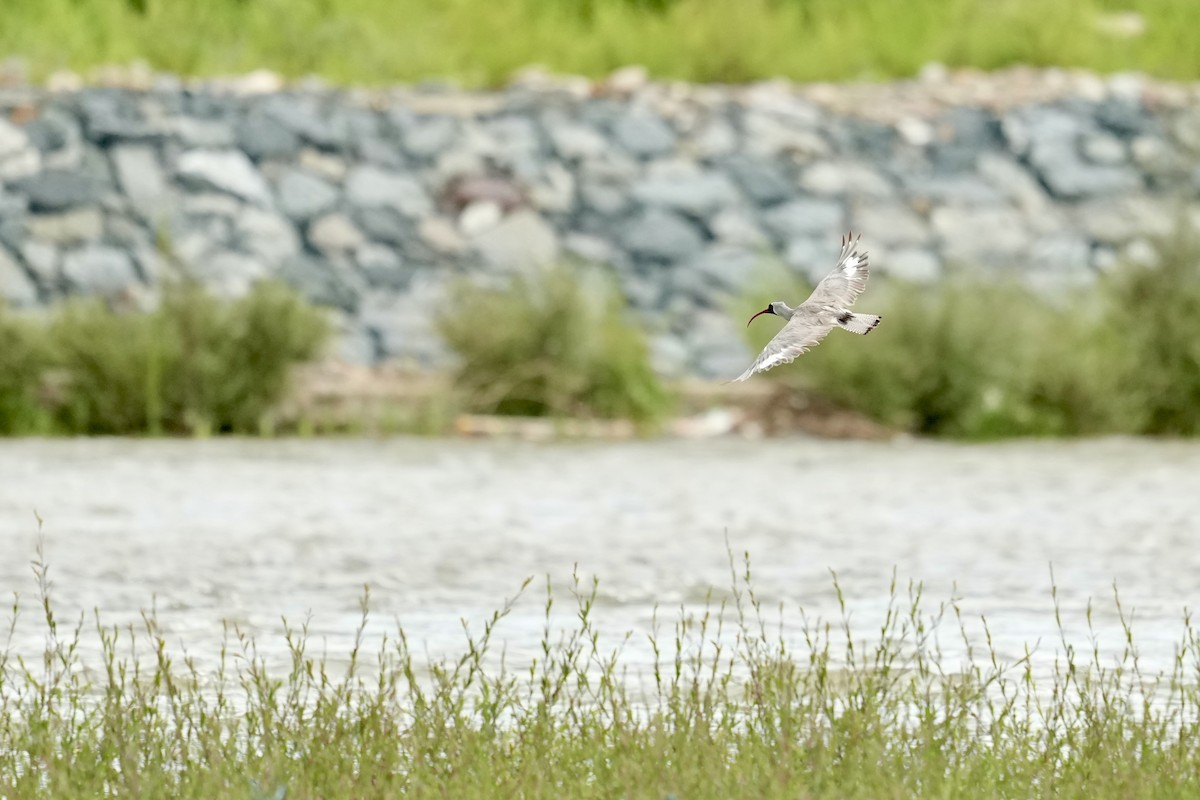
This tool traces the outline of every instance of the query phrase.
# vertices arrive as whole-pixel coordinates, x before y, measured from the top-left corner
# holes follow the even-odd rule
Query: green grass
[[[651,427],[662,420],[672,409],[672,398],[652,368],[644,335],[628,315],[614,286],[598,268],[563,264],[518,275],[504,286],[485,286],[462,281],[442,308],[438,321],[439,331],[460,360],[455,380],[466,408],[476,412],[528,416],[622,418]]]
[[[137,626],[113,628],[100,619],[60,620],[52,602],[47,568],[39,555],[33,566],[39,589],[35,602],[47,635],[44,658],[26,662],[8,650],[0,660],[0,795],[13,798],[98,796],[228,798],[516,797],[531,798],[878,798],[882,797],[1089,798],[1193,797],[1200,789],[1200,633],[1185,616],[1173,666],[1163,675],[1143,671],[1129,613],[1115,602],[1125,637],[1113,659],[1091,644],[1080,649],[1067,638],[1040,646],[1055,652],[1054,669],[1042,669],[1028,656],[1008,660],[992,646],[986,619],[969,618],[955,602],[929,603],[919,585],[892,586],[883,623],[869,632],[852,626],[844,599],[841,620],[805,620],[802,644],[781,639],[775,622],[800,610],[765,608],[754,592],[748,563],[734,572],[729,595],[651,635],[655,666],[638,675],[626,670],[623,638],[603,636],[595,622],[596,585],[574,579],[565,599],[574,622],[560,629],[556,606],[564,597],[546,588],[544,638],[532,663],[505,663],[505,623],[514,600],[486,619],[464,621],[462,650],[424,667],[420,644],[401,628],[376,646],[367,644],[368,596],[353,650],[335,666],[313,653],[305,626],[284,626],[290,668],[270,670],[254,639],[232,625],[220,653],[200,654],[220,667],[208,672],[167,638],[152,612]],[[98,642],[100,655],[88,663],[79,654]],[[1057,599],[1046,607],[1064,631]]]
[[[273,413],[286,392],[293,366],[316,356],[330,332],[325,316],[282,285],[262,283],[241,299],[227,304],[189,283],[165,288],[159,307],[150,313],[114,313],[100,300],[68,300],[40,320],[17,318],[0,309],[0,341],[5,345],[0,356],[0,432],[12,434],[51,433],[80,434],[160,434],[257,433],[270,431]]]
[[[1179,237],[1161,244],[1161,266],[1120,268],[1093,289],[1069,292],[1054,304],[1018,285],[952,278],[933,288],[879,280],[858,303],[863,310],[884,315],[884,323],[866,339],[836,331],[790,366],[767,373],[764,379],[818,394],[893,428],[920,434],[972,439],[1109,434],[1196,435],[1200,430],[1200,255],[1194,241]],[[775,271],[734,302],[732,313],[747,317],[773,299],[806,297],[809,288]],[[759,321],[748,330],[751,346],[761,347],[779,328]]]
[[[0,28],[0,53],[25,56],[38,76],[63,66],[78,69],[142,58],[155,68],[188,75],[241,72],[265,67],[293,76],[315,73],[335,81],[375,84],[445,76],[473,85],[502,83],[516,70],[535,62],[559,71],[597,76],[629,64],[644,64],[656,75],[702,81],[743,81],[784,75],[801,81],[908,76],[930,61],[989,69],[1017,63],[1084,67],[1103,71],[1138,70],[1176,79],[1200,77],[1200,28],[1193,0],[910,0],[860,0],[851,4],[834,0],[592,0],[512,0],[500,3],[478,0],[7,0]],[[1126,37],[1104,32],[1096,20],[1101,14],[1134,10],[1146,21],[1143,35]]]

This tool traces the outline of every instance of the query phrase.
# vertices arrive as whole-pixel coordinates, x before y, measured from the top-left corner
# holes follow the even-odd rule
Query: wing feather
[[[859,249],[860,236],[856,237],[851,234],[843,238],[842,249],[835,267],[816,287],[805,304],[840,309],[845,309],[851,306],[865,289],[869,275],[868,253]]]
[[[767,344],[753,363],[744,373],[734,380],[743,381],[755,374],[792,361],[797,357],[819,343],[829,332],[833,326],[810,316],[796,316],[786,324],[772,340]]]

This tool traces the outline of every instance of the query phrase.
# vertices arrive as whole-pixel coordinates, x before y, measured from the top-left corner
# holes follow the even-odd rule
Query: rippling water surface
[[[656,604],[665,623],[731,587],[728,547],[751,554],[755,588],[769,606],[785,603],[785,635],[799,635],[799,606],[813,618],[837,611],[829,570],[837,570],[861,635],[872,638],[894,569],[900,580],[922,579],[931,602],[957,597],[972,620],[985,613],[1004,655],[1018,656],[1027,641],[1051,656],[1057,639],[1050,596],[1051,563],[1070,632],[1087,638],[1080,621],[1088,598],[1095,598],[1101,643],[1119,650],[1120,638],[1111,600],[1115,580],[1147,656],[1164,667],[1181,632],[1182,610],[1200,599],[1200,446],[1190,443],[1119,440],[967,446],[925,442],[873,443],[801,440],[539,444],[462,440],[145,441],[117,440],[0,442],[0,590],[32,597],[31,560],[41,514],[56,606],[65,618],[97,607],[110,625],[134,621],[153,604],[166,637],[204,662],[215,657],[225,620],[256,633],[260,650],[273,660],[285,658],[280,617],[300,623],[308,614],[317,649],[340,655],[351,647],[364,583],[371,587],[372,639],[402,623],[411,640],[431,655],[459,652],[462,617],[477,625],[530,575],[538,579],[499,630],[511,658],[533,655],[542,631],[545,575],[562,588],[576,565],[581,576],[601,579],[597,619],[613,645],[630,630],[627,661],[635,667],[649,657],[644,642]],[[35,653],[45,636],[27,602],[13,646]]]

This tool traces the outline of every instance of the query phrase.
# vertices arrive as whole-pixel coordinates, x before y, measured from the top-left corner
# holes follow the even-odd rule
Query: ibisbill
[[[816,287],[807,300],[794,308],[781,301],[775,301],[751,317],[747,325],[760,315],[773,314],[784,318],[788,322],[764,348],[750,367],[735,380],[743,381],[755,374],[789,362],[818,344],[835,327],[861,335],[869,334],[882,321],[879,315],[852,312],[850,308],[865,289],[869,275],[868,253],[859,249],[860,236],[855,237],[852,232],[842,238],[842,247],[836,266]]]

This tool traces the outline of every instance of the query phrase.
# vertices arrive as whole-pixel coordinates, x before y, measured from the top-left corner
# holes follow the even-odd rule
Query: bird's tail
[[[836,318],[838,326],[850,332],[862,335],[870,333],[881,322],[881,316],[877,315],[856,313],[845,311]]]

